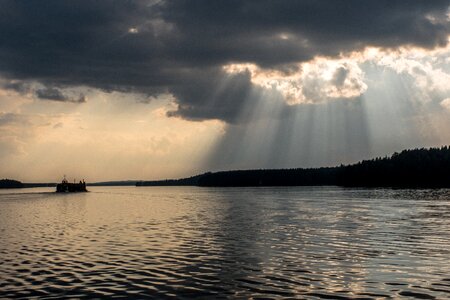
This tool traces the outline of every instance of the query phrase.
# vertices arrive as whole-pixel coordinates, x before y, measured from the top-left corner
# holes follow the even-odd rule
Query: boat
[[[80,183],[69,183],[66,178],[65,175],[61,183],[57,184],[56,188],[56,192],[61,193],[80,192],[87,192],[86,185],[86,184],[84,180],[79,182]]]

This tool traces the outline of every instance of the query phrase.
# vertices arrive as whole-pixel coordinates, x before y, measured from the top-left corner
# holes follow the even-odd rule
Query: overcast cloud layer
[[[45,86],[35,92],[37,97],[55,101],[84,102],[85,97],[69,98],[60,90],[68,87],[85,86],[99,88],[108,91],[139,92],[154,96],[163,93],[172,94],[178,107],[167,114],[193,120],[218,119],[234,123],[246,118],[242,116],[242,107],[248,107],[260,100],[265,88],[252,82],[248,69],[235,73],[226,72],[223,67],[231,64],[250,63],[264,70],[278,70],[286,74],[297,71],[298,63],[309,61],[317,56],[333,56],[371,46],[394,49],[401,46],[415,46],[430,49],[447,45],[450,28],[448,14],[449,0],[383,0],[371,1],[351,0],[281,1],[86,1],[0,1],[0,73],[3,78],[16,81],[9,88],[21,88],[20,82],[38,82]],[[349,70],[339,69],[335,75],[335,84],[342,85]]]

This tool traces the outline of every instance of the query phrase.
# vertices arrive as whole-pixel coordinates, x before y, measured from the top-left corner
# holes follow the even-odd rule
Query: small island
[[[24,186],[22,182],[16,180],[8,179],[1,179],[0,182],[0,188],[2,189],[19,188],[23,188]]]

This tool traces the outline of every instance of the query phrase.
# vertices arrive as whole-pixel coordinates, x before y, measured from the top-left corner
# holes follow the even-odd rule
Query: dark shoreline
[[[423,189],[450,188],[450,149],[447,145],[439,148],[404,150],[389,157],[377,158],[370,160],[366,160],[350,165],[344,165],[333,167],[311,168],[278,169],[241,170],[210,172],[186,178],[149,181],[141,181],[131,180],[88,183],[87,186],[191,186],[218,187],[253,187],[264,186],[268,187],[287,186],[329,186],[375,188],[418,188]],[[57,183],[22,183],[16,180],[2,179],[0,183],[0,188],[56,187]]]
[[[210,172],[188,178],[152,181],[144,181],[136,182],[136,186],[190,186],[223,187],[292,186],[331,186],[377,188],[450,188],[450,148],[447,146],[439,148],[405,150],[400,153],[394,153],[391,157],[378,158],[362,161],[356,164],[333,167],[313,168],[242,170]]]

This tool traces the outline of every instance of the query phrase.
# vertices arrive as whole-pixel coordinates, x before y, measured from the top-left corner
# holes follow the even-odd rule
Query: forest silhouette
[[[173,180],[151,181],[136,182],[136,186],[168,186],[183,185],[229,187],[264,186],[306,186],[333,185],[351,187],[376,187],[421,188],[437,188],[450,187],[450,150],[448,146],[438,148],[405,150],[399,153],[395,153],[389,157],[377,158],[370,160],[365,160],[355,164],[333,167],[311,168],[278,169],[242,170],[215,172],[211,172],[187,178]]]

